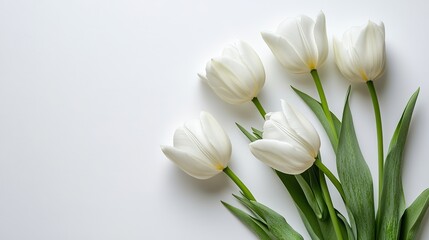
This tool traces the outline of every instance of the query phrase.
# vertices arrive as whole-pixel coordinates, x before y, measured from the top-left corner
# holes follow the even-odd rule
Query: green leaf
[[[278,171],[276,173],[287,189],[289,193],[293,199],[296,206],[299,212],[305,226],[308,232],[312,239],[316,240],[317,239],[324,239],[324,235],[320,227],[318,219],[313,211],[306,198],[304,193],[295,177],[293,175],[289,175]]]
[[[333,118],[335,128],[337,133],[335,135],[331,128],[329,122],[324,113],[321,103],[305,93],[293,87],[292,88],[296,93],[307,105],[313,112],[319,120],[326,132],[334,150],[336,152],[337,148],[336,144],[337,140],[334,136],[339,136],[340,133],[341,123],[337,117],[331,111],[332,120]]]
[[[401,221],[401,233],[400,240],[414,240],[418,231],[423,218],[429,206],[429,189],[424,190],[410,206],[406,209]]]
[[[378,239],[396,239],[399,237],[400,229],[400,220],[405,210],[405,200],[403,190],[401,172],[401,166],[405,144],[413,112],[419,91],[419,88],[411,97],[406,106],[392,138],[390,145],[388,154],[386,158],[383,182],[383,187],[381,196],[381,200],[379,208],[378,225],[377,223],[378,231]]]
[[[260,223],[255,219],[254,218],[243,211],[237,208],[232,206],[229,204],[225,202],[221,201],[224,206],[232,213],[245,225],[257,235],[259,239],[264,240],[271,240],[271,238],[264,228],[264,227],[260,226]]]
[[[295,231],[287,222],[284,217],[264,205],[257,202],[253,201],[234,195],[237,199],[257,216],[257,218],[261,220],[266,226],[270,234],[277,240],[286,240],[293,239],[291,240],[297,239],[301,240],[304,238],[300,234]]]
[[[236,123],[237,126],[246,137],[252,142],[257,141],[255,140],[259,140],[249,132],[243,127],[240,124]]]
[[[346,239],[352,240],[355,239],[353,232],[349,224],[348,223],[346,218],[338,211],[335,212],[340,220],[341,225],[342,223],[342,229],[341,227],[343,238]]]
[[[326,218],[318,219],[309,204],[303,191],[298,183],[297,179],[294,175],[290,175],[276,171],[276,172],[283,183],[292,197],[297,208],[310,236],[312,240],[323,239],[329,240],[336,239],[336,234],[332,224],[332,221],[328,213]],[[344,225],[340,226],[342,232],[347,232]],[[345,240],[349,239],[352,240],[355,238],[349,238],[346,235],[342,238]],[[310,176],[303,176],[307,181],[311,179]],[[325,206],[326,204],[324,201],[323,203]],[[320,188],[320,186],[317,187]]]
[[[298,183],[303,191],[308,202],[313,211],[317,217],[317,218],[322,219],[323,216],[322,213],[321,209],[317,200],[310,186],[306,181],[301,175],[295,175],[295,177]]]
[[[258,139],[262,139],[263,137],[263,131],[257,129],[252,127],[251,130],[252,128],[253,133]]]
[[[354,128],[353,121],[349,105],[350,86],[349,88],[343,113],[342,125],[339,137],[339,141],[337,153],[337,166],[339,177],[343,187],[345,195],[345,202],[349,212],[355,220],[355,224],[352,224],[352,228],[357,239],[374,239],[375,235],[375,221],[373,188],[372,177],[369,169],[361,152]]]
[[[329,211],[324,198],[319,179],[319,168],[315,165],[314,164],[311,168],[306,171],[309,175],[309,180],[311,188],[314,194],[322,213],[322,218],[320,219],[325,220],[329,215]]]

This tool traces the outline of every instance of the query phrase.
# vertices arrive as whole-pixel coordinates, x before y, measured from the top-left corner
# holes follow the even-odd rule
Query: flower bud
[[[333,43],[336,64],[343,75],[350,80],[354,82],[365,82],[369,80],[375,80],[383,74],[386,59],[385,52],[385,30],[383,22],[377,25],[369,20],[367,25],[362,27],[353,27],[344,33],[341,41],[334,37],[334,45]]]
[[[213,116],[206,112],[201,112],[200,119],[193,119],[177,129],[174,134],[173,147],[169,146],[160,146],[165,156],[178,165],[183,171],[192,176],[199,179],[207,179],[216,175],[228,166],[231,154],[231,144],[228,136]]]
[[[320,139],[318,133],[309,121],[282,99],[282,111],[269,113],[267,115],[263,130],[263,139],[250,143],[250,149],[254,156],[269,166],[281,172],[289,174],[300,174],[312,166],[318,154],[320,146]]]
[[[298,74],[305,73],[309,73],[310,71],[319,67],[325,62],[328,54],[328,41],[327,37],[325,16],[322,11],[320,13],[315,21],[307,16],[303,15],[295,18],[287,19],[280,24],[275,33],[266,32],[262,32],[262,36],[264,40],[270,48],[277,59],[289,72]]]
[[[237,42],[227,46],[220,57],[214,58],[206,64],[206,75],[199,74],[199,77],[207,82],[214,92],[223,100],[231,104],[238,104],[248,102],[258,95],[265,82],[265,72],[260,58],[250,45],[242,41]]]

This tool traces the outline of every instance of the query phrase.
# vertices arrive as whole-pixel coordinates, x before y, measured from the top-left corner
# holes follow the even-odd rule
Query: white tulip
[[[309,73],[311,70],[316,69],[324,63],[328,54],[328,41],[327,37],[325,15],[321,11],[315,21],[307,16],[303,15],[296,18],[287,19],[280,24],[275,33],[266,32],[262,32],[262,36],[264,40],[270,48],[277,59],[289,72],[298,74],[305,73]]]
[[[284,173],[291,174],[300,174],[312,166],[318,154],[320,146],[320,139],[318,134],[313,125],[291,106],[282,99],[282,112],[273,112],[267,114],[263,129],[263,139],[255,141],[249,145],[250,149],[254,156],[269,166]]]
[[[175,147],[167,146],[160,146],[165,156],[178,165],[183,171],[192,176],[199,179],[207,179],[212,177],[223,171],[223,169],[227,167],[231,156],[231,143],[228,136],[223,129],[212,115],[206,112],[201,112],[200,119],[193,119],[177,129],[174,134],[173,145]]]
[[[369,80],[375,80],[383,74],[386,59],[385,52],[385,30],[383,22],[377,25],[369,20],[367,26],[358,27],[354,27],[345,32],[341,41],[334,37],[334,45],[335,60],[338,67],[341,72],[345,77],[354,82],[365,82]]]
[[[265,73],[263,65],[259,57],[249,44],[243,41],[239,41],[224,48],[221,56],[213,59],[206,64],[206,75],[198,74],[201,79],[205,80],[215,93],[223,100],[231,104],[238,104],[248,102],[258,95],[265,82]]]

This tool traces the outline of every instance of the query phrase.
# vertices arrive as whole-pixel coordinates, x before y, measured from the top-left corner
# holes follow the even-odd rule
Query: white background
[[[314,18],[321,9],[326,14],[328,34],[331,42],[333,34],[339,36],[350,26],[365,24],[368,19],[385,22],[388,63],[385,76],[375,83],[380,98],[386,148],[398,119],[410,95],[420,86],[421,90],[407,143],[403,168],[403,179],[407,205],[422,191],[429,186],[427,148],[429,125],[428,43],[429,39],[427,2],[423,0],[309,1],[210,1],[124,0],[120,1],[90,0],[63,1],[53,0],[1,0],[0,5],[0,239],[10,240],[21,239],[188,239],[255,239],[254,235],[248,230],[220,204],[220,199],[239,206],[230,194],[239,192],[223,173],[207,181],[196,180],[183,173],[161,153],[159,145],[171,145],[174,129],[203,110],[211,112],[229,133],[233,146],[232,167],[253,192],[257,199],[284,215],[290,224],[306,238],[307,234],[289,195],[273,173],[249,153],[246,140],[234,126],[235,120],[246,126],[262,127],[262,120],[251,103],[232,107],[218,99],[205,84],[197,80],[196,73],[204,70],[206,61],[220,54],[223,46],[237,39],[248,41],[259,54],[265,66],[267,79],[259,98],[268,111],[278,111],[282,97],[301,109],[320,131],[324,160],[331,169],[335,170],[333,154],[326,136],[314,116],[290,89],[290,84],[317,98],[317,93],[309,75],[293,76],[283,70],[261,38],[260,31],[274,30],[284,18],[305,14]],[[377,174],[375,125],[370,97],[364,84],[353,85],[351,105],[362,150],[376,180]],[[341,76],[334,64],[331,50],[328,62],[319,70],[332,111],[340,116],[348,83]],[[429,218],[426,214],[419,239],[429,239]],[[343,210],[338,194],[331,188],[335,204]]]

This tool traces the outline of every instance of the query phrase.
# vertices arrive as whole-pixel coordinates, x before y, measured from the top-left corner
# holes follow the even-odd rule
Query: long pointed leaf
[[[347,221],[347,220],[340,212],[336,211],[336,213],[342,224],[342,234],[344,239],[354,240],[355,239],[354,236],[353,231]]]
[[[295,177],[278,171],[275,171],[287,189],[289,193],[293,199],[296,206],[300,214],[304,224],[308,232],[312,239],[316,240],[317,239],[324,239],[322,231],[320,227],[318,219],[313,211],[306,198],[304,193]]]
[[[293,87],[292,88],[296,93],[307,105],[313,112],[319,120],[326,132],[334,150],[336,152],[337,148],[336,144],[337,140],[334,136],[339,136],[340,133],[341,123],[337,117],[331,111],[331,115],[334,122],[334,125],[336,129],[336,133],[335,135],[331,128],[329,122],[324,113],[321,103],[305,93]]]
[[[284,217],[279,214],[271,209],[262,204],[255,201],[251,201],[245,198],[239,197],[234,195],[236,198],[253,212],[258,215],[258,218],[262,219],[264,223],[265,223],[270,234],[274,236],[276,240],[303,240],[303,237],[292,228],[287,222]]]
[[[401,166],[405,144],[413,112],[419,91],[418,89],[411,97],[407,104],[393,136],[390,145],[389,153],[386,158],[384,175],[383,180],[383,187],[381,196],[381,200],[379,208],[378,237],[380,239],[397,239],[399,236],[400,224],[400,220],[405,210],[405,200],[403,191],[401,171]]]
[[[318,218],[320,219],[323,217],[321,209],[317,200],[310,186],[301,175],[296,175],[295,177],[297,181],[304,193],[309,204]]]
[[[429,206],[429,189],[424,190],[410,206],[406,209],[401,221],[401,233],[400,240],[411,240],[415,239],[417,233],[420,227],[423,218]]]
[[[221,201],[224,206],[232,213],[245,225],[257,235],[260,240],[271,240],[270,236],[269,235],[264,228],[259,225],[255,219],[243,211],[237,208],[232,206],[229,204],[225,202]]]
[[[361,152],[354,128],[353,121],[349,105],[350,88],[349,88],[344,109],[337,153],[337,167],[340,180],[344,189],[346,205],[351,214],[353,215],[355,222],[352,226],[355,236],[359,239],[374,239],[375,235],[375,221],[373,188],[372,177],[369,169]]]
[[[252,142],[256,141],[258,139],[254,136],[249,132],[242,126],[240,124],[236,123],[236,125],[245,136]]]
[[[253,132],[253,133],[258,139],[262,139],[263,137],[263,133],[262,131],[257,129],[253,127],[251,128]]]

